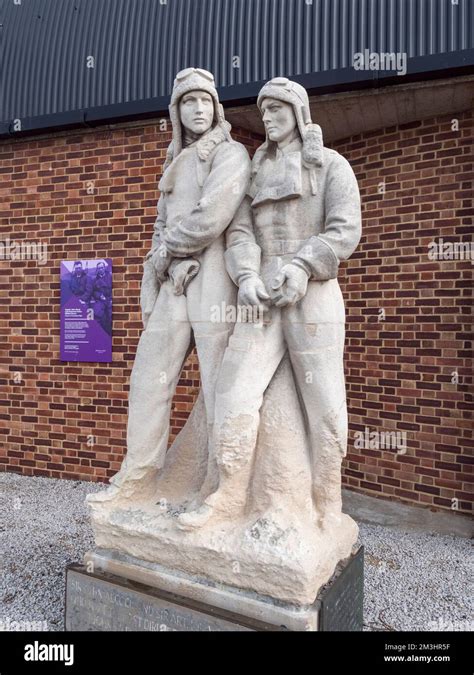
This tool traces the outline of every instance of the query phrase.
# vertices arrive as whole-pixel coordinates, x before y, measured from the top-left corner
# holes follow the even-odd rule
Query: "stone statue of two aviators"
[[[142,308],[146,326],[140,340],[131,379],[127,455],[109,490],[90,498],[93,503],[144,498],[147,490],[156,498],[155,486],[166,459],[171,403],[183,364],[195,343],[199,360],[207,431],[208,471],[197,496],[176,516],[179,528],[193,530],[243,512],[251,490],[259,488],[253,480],[263,403],[282,361],[290,362],[284,373],[292,378],[303,425],[311,478],[310,498],[320,526],[336,525],[341,514],[341,461],[347,449],[347,415],[343,363],[345,311],[337,276],[339,263],[351,255],[359,242],[361,229],[360,199],[356,179],[348,162],[336,152],[324,147],[320,127],[311,121],[308,95],[302,86],[283,77],[274,78],[261,89],[257,101],[267,136],[250,163],[246,148],[232,140],[211,73],[191,67],[177,75],[169,107],[174,137],[167,154],[151,251],[147,256],[142,287]],[[258,308],[258,321],[216,322],[213,308],[236,304]],[[284,391],[275,394],[269,423],[278,444],[279,412],[286,404]],[[285,476],[280,467],[273,478],[282,495],[285,490]]]

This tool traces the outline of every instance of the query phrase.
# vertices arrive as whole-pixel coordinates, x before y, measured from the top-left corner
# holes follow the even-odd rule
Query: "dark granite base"
[[[273,604],[268,597],[257,601],[260,606],[259,619],[255,618],[255,598],[252,598],[253,616],[248,616],[158,588],[99,570],[89,574],[85,565],[70,565],[66,571],[66,597],[65,630],[70,631],[279,631],[286,630],[361,631],[363,623],[363,578],[364,554],[362,546],[350,559],[341,563],[332,578],[321,590],[314,604],[308,608],[293,607],[279,603]],[[232,596],[232,588],[221,589],[227,596]],[[239,596],[239,607],[246,606]],[[308,621],[307,616],[312,616],[314,620]],[[286,621],[291,614],[292,621]]]

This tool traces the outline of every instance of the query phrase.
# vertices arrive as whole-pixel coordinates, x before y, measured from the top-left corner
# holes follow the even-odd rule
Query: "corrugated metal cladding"
[[[368,49],[375,52],[405,52],[411,57],[450,52],[472,48],[474,37],[474,1],[468,0],[0,0],[0,112],[2,121],[168,96],[176,72],[191,65],[214,71],[219,88],[265,80],[282,73],[289,76],[344,68],[351,65],[354,53]],[[93,57],[93,68],[88,66],[88,57]]]

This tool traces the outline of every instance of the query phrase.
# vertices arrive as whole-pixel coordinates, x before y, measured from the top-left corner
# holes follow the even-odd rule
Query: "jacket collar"
[[[217,125],[204,134],[200,139],[187,146],[187,148],[196,147],[200,158],[204,160],[208,158],[209,155],[215,147],[225,140],[230,140],[230,135],[231,125],[227,122]],[[174,140],[172,140],[167,149],[165,162],[163,169],[163,175],[175,159],[179,156],[179,151],[176,155],[176,145]]]
[[[318,124],[307,125],[304,139],[296,138],[281,150],[274,143],[267,141],[256,151],[252,164],[252,176],[248,194],[253,199],[252,206],[256,206],[267,202],[291,199],[302,195],[302,169],[308,170],[309,174],[311,194],[315,195],[317,191],[317,179],[318,169],[323,166],[323,144],[322,133]],[[259,179],[265,160],[271,156],[275,157],[280,166],[276,180],[270,184],[261,185]]]
[[[294,139],[282,149],[276,148],[276,156],[277,158],[282,155],[286,155],[295,152],[301,152],[303,148],[303,144],[300,138],[298,137]]]
[[[182,152],[195,149],[199,158],[202,162],[206,162],[216,147],[229,139],[227,135],[232,127],[226,121],[224,129],[222,125],[217,125],[204,134],[196,141],[190,144],[174,158],[174,146],[173,141],[168,148],[167,156],[162,177],[159,183],[159,189],[163,192],[171,192],[175,183],[176,173]],[[196,167],[198,183],[202,185],[204,178],[200,169],[200,162]]]
[[[270,166],[265,166],[264,160],[260,164],[260,170],[256,172],[249,187],[248,194],[253,199],[252,206],[257,206],[267,202],[286,200],[294,198],[302,195],[302,178],[301,141],[294,141],[280,151],[276,149],[276,155],[274,161],[269,161]]]
[[[228,139],[225,131],[229,132],[231,127],[229,123],[225,122],[226,129],[224,129],[219,125],[216,126],[203,135],[195,144],[199,158],[203,161],[207,160],[214,149],[220,144]]]

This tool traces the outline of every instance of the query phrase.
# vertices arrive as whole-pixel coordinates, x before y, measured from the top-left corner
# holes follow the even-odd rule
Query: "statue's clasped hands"
[[[309,277],[306,271],[301,267],[292,263],[285,264],[275,277],[272,283],[272,296],[273,304],[277,307],[281,307],[294,305],[305,296],[307,290]]]
[[[277,307],[281,307],[294,305],[305,296],[307,290],[309,277],[308,273],[301,267],[292,263],[283,266],[274,278],[271,287],[272,292],[270,296],[267,291],[264,282],[258,275],[252,275],[244,279],[240,285],[238,297],[238,305],[245,306],[257,307],[265,313],[271,304]]]

